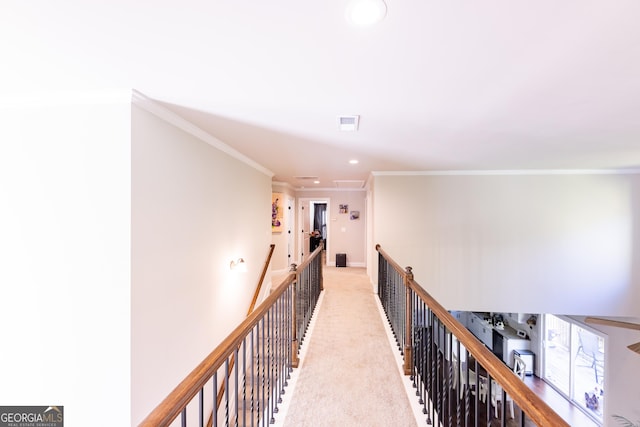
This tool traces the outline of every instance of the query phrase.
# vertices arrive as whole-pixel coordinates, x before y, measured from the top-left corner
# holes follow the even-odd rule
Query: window
[[[605,354],[604,337],[573,322],[550,314],[544,314],[543,378],[595,420],[602,423],[604,396],[604,360]]]

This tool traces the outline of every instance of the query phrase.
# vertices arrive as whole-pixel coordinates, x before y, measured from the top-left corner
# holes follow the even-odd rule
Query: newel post
[[[411,375],[413,370],[412,343],[412,321],[413,313],[411,301],[411,291],[410,284],[414,278],[411,266],[406,267],[404,282],[406,298],[405,305],[405,327],[404,360],[404,375]]]
[[[297,298],[296,289],[299,278],[297,271],[297,264],[293,263],[290,267],[290,272],[296,274],[296,280],[291,284],[292,288],[292,314],[291,319],[292,335],[292,341],[291,345],[292,353],[292,360],[291,358],[292,367],[297,368],[299,365],[298,349],[297,326],[297,315],[296,311],[297,303]]]

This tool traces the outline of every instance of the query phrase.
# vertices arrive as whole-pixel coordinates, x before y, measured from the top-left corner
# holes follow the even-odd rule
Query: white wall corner
[[[162,119],[193,136],[201,140],[270,177],[274,176],[273,172],[241,153],[207,132],[168,109],[157,102],[138,91],[132,90],[132,103],[137,106]]]

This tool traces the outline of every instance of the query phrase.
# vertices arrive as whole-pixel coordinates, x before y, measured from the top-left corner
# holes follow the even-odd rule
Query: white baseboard
[[[365,268],[366,266],[367,265],[363,262],[348,262],[347,260],[347,267]],[[329,261],[327,264],[327,266],[332,267],[336,267],[336,265],[335,261]]]

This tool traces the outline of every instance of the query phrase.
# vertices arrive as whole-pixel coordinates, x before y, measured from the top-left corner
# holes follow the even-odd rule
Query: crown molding
[[[274,173],[258,163],[241,153],[182,117],[139,92],[140,91],[132,90],[132,103],[137,106],[175,126],[187,133],[216,148],[234,158],[263,173],[269,177],[273,177]]]
[[[619,175],[640,174],[640,169],[631,168],[629,169],[547,169],[515,170],[458,170],[436,171],[371,171],[372,176],[474,176],[519,175]]]
[[[272,187],[278,186],[279,187],[287,188],[289,189],[296,190],[296,188],[294,186],[287,182],[276,181],[272,181]]]
[[[49,107],[84,105],[117,104],[129,104],[131,101],[131,89],[102,89],[100,90],[46,90],[34,92],[23,92],[11,94],[0,94],[0,108],[16,108]]]
[[[296,192],[362,192],[366,191],[366,188],[335,188],[331,187],[327,188],[302,188],[300,187],[295,189]]]

